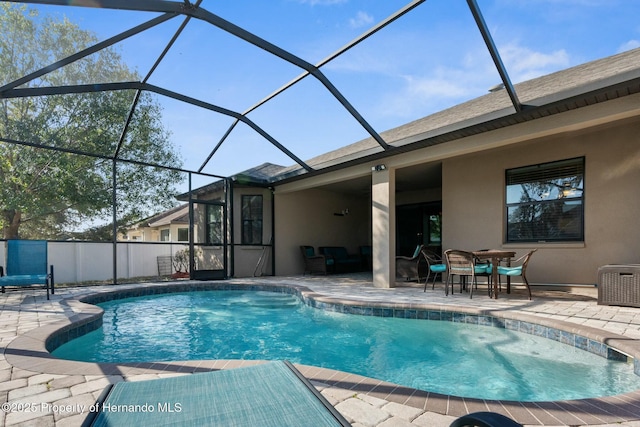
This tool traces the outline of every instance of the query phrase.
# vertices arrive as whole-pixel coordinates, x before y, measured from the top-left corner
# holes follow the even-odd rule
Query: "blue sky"
[[[429,0],[323,68],[323,72],[379,133],[484,94],[500,80],[465,0]],[[477,0],[512,80],[516,83],[640,46],[640,0]],[[206,23],[193,20],[148,82],[241,113],[300,74],[302,70]],[[277,45],[315,65],[408,3],[408,0],[243,0],[225,1],[203,0],[201,7]],[[366,138],[368,134],[316,79],[307,78],[249,115],[250,119],[303,160]],[[232,119],[175,101],[159,97],[163,110],[163,121],[183,155],[186,168],[197,170],[231,124]],[[226,176],[265,162],[289,165],[295,163],[247,126],[239,125],[203,171]],[[157,14],[107,10],[98,8],[33,6],[43,13],[63,14],[83,28],[95,32],[100,39],[105,39],[150,19]],[[183,19],[178,18],[121,43],[117,47],[128,66],[145,75]]]

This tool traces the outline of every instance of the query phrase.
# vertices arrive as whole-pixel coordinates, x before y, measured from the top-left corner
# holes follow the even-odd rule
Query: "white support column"
[[[395,225],[395,169],[377,168],[381,170],[372,170],[372,239],[373,283],[374,287],[385,288],[395,287],[395,248],[396,244]]]

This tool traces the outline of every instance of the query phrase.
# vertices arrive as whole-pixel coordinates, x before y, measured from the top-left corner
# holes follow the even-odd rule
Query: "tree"
[[[175,205],[176,185],[183,180],[182,174],[174,170],[144,166],[136,163],[116,162],[110,159],[114,155],[135,96],[134,90],[6,99],[0,99],[0,160],[0,223],[5,238],[51,238],[62,235],[71,228],[102,218],[110,218],[112,210],[112,177],[115,166],[117,177],[117,215],[119,224],[139,219],[159,210]],[[67,20],[50,16],[40,17],[37,11],[24,6],[2,3],[0,7],[0,85],[8,83],[96,43],[97,37]],[[161,122],[161,109],[157,101],[146,92],[140,98],[123,141],[120,158],[179,168],[183,163]],[[54,86],[121,81],[140,81],[139,76],[128,69],[115,49],[107,48],[27,83],[31,87]],[[8,140],[32,143],[62,149],[57,151],[7,142]],[[97,156],[80,155],[76,152],[91,153]]]

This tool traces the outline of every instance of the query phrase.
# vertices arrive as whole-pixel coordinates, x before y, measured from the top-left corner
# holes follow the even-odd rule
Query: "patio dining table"
[[[490,260],[492,265],[492,272],[491,276],[493,287],[493,298],[498,299],[498,271],[497,267],[502,259],[506,259],[509,266],[510,264],[510,260],[517,254],[513,251],[490,249],[492,250],[488,250],[474,251],[472,252],[478,259],[483,260]],[[510,291],[510,284],[508,281],[507,286],[507,293],[511,292]]]

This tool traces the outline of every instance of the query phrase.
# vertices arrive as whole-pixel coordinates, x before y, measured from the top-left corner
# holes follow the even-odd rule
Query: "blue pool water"
[[[99,305],[104,309],[103,327],[61,346],[52,353],[57,357],[91,362],[127,362],[212,359],[286,359],[293,362],[341,370],[433,392],[475,398],[526,401],[560,400],[613,395],[640,389],[640,377],[633,374],[632,364],[612,361],[552,340],[504,329],[460,323],[350,315],[330,312],[305,306],[296,296],[278,293],[245,291],[210,291],[158,295],[117,300]]]

